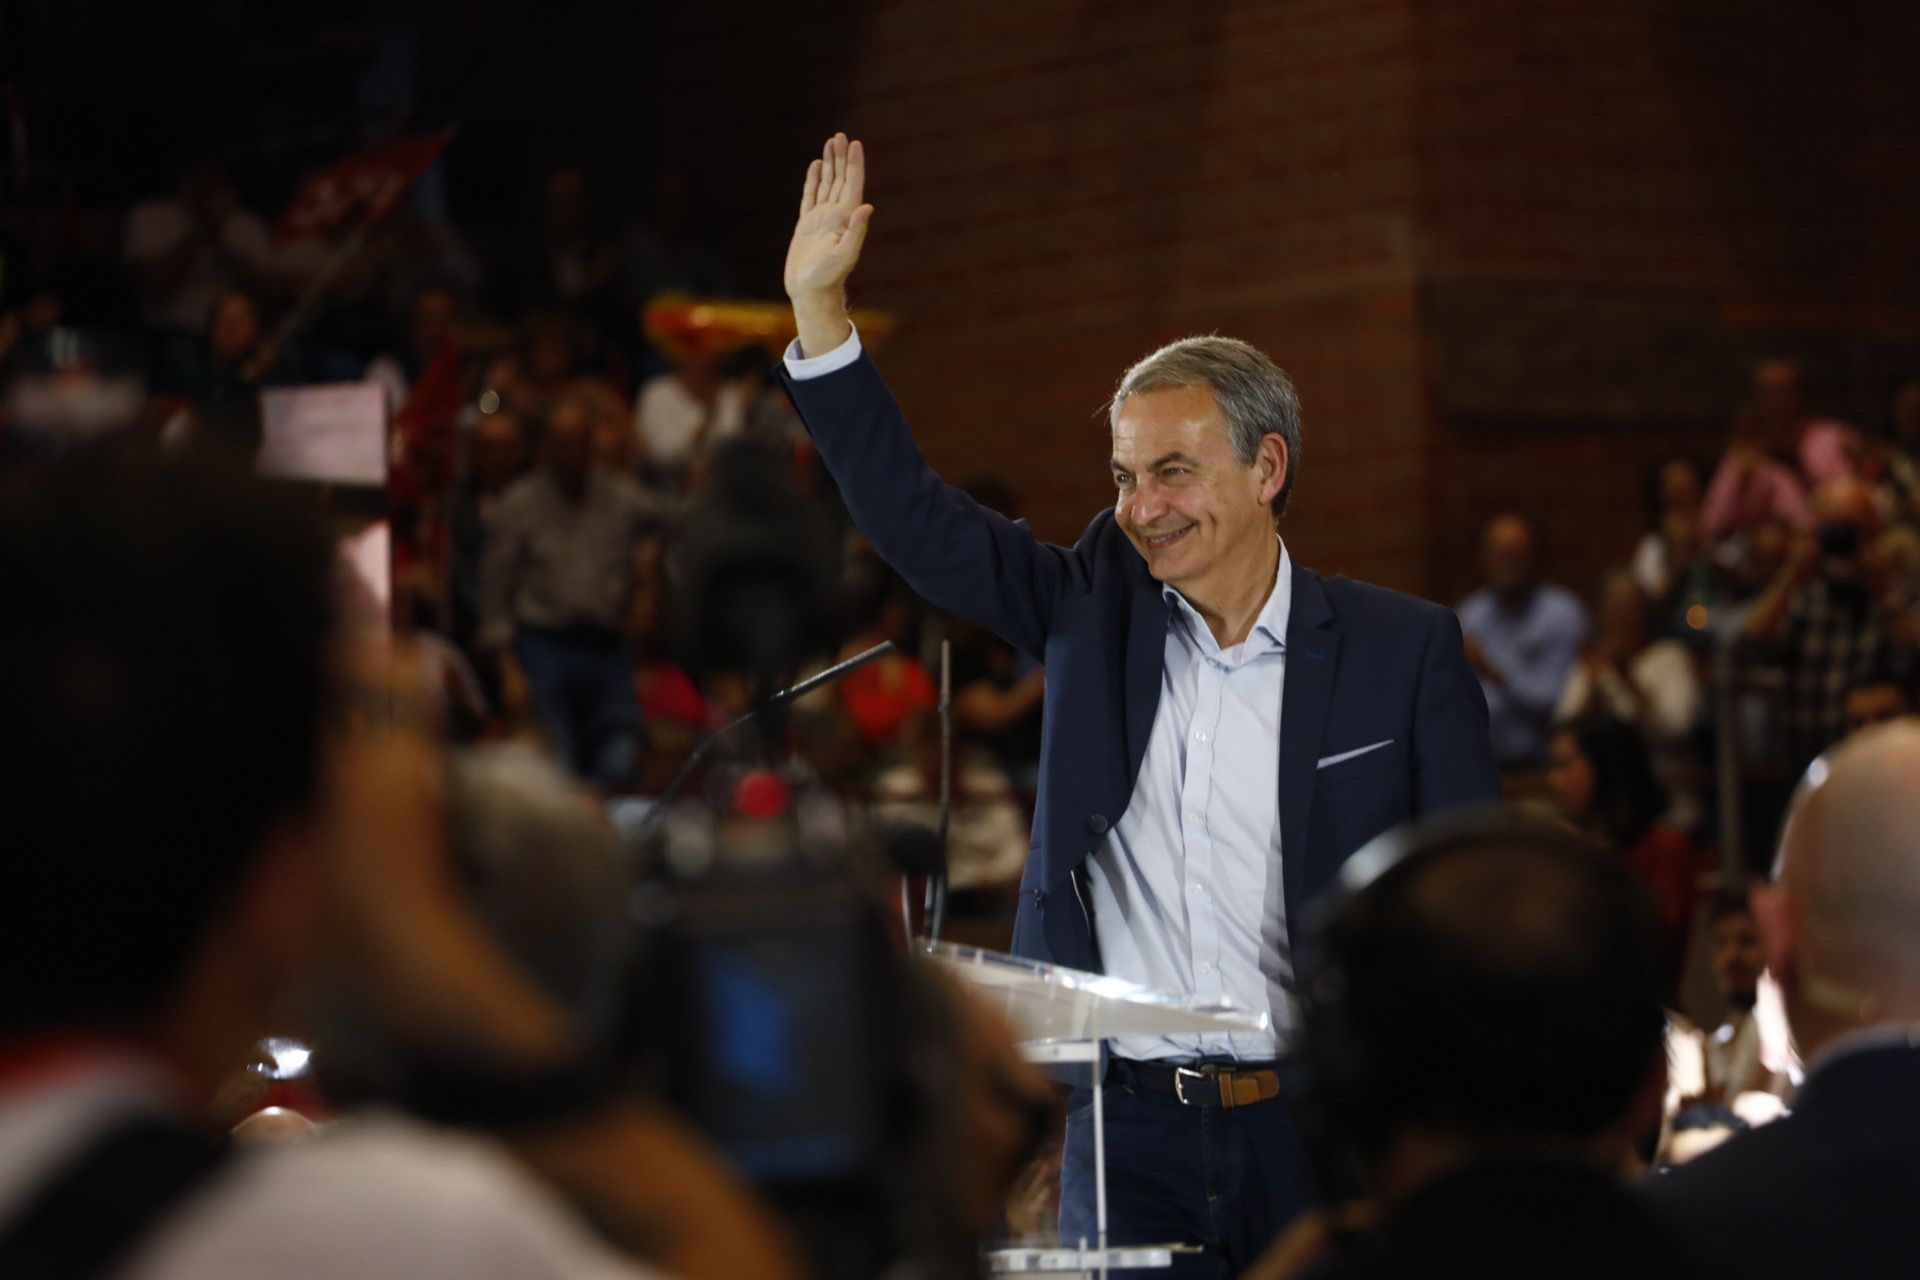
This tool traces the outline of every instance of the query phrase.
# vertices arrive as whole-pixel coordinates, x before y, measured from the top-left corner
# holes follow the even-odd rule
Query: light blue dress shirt
[[[1104,971],[1175,996],[1225,997],[1272,1016],[1273,1030],[1262,1033],[1115,1038],[1112,1053],[1139,1059],[1272,1058],[1292,1021],[1291,965],[1282,895],[1279,777],[1280,728],[1292,579],[1290,555],[1282,544],[1274,586],[1245,642],[1222,650],[1198,612],[1170,586],[1163,591],[1171,607],[1159,704],[1128,808],[1088,864],[1092,915]]]

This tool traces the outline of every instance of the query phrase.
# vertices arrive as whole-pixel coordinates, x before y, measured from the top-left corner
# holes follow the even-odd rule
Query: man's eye
[[[1132,483],[1132,477],[1125,473],[1115,473],[1114,477],[1115,483],[1119,486],[1124,487]]]
[[[1183,475],[1187,473],[1187,469],[1180,467],[1170,467],[1162,470],[1161,475],[1164,477],[1170,477]]]

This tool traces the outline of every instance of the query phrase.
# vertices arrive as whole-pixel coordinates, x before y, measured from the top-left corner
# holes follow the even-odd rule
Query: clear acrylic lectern
[[[1099,1087],[1102,1041],[1113,1036],[1262,1031],[1270,1025],[1270,1016],[1224,1000],[1174,997],[1116,978],[1033,962],[1000,953],[948,943],[926,945],[925,953],[1007,1019],[1028,1061],[1044,1064],[1086,1063],[1092,1085],[1097,1238],[1047,1247],[1010,1247],[991,1252],[989,1262],[992,1273],[1031,1276],[1103,1276],[1111,1269],[1168,1269],[1182,1245],[1108,1246],[1107,1239],[1102,1091]]]

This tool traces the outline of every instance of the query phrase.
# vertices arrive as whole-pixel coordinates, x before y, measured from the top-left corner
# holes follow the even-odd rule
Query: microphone
[[[669,806],[713,747],[733,732],[772,708],[789,703],[817,689],[840,680],[858,669],[894,652],[896,647],[892,641],[881,642],[790,687],[772,694],[726,725],[701,741],[656,801],[635,832],[634,841],[638,843],[650,835],[655,825],[663,820]]]

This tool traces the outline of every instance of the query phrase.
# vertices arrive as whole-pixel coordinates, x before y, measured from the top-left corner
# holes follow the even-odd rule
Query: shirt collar
[[[1291,610],[1292,578],[1290,553],[1282,540],[1280,546],[1274,584],[1249,634],[1248,642],[1259,640],[1256,650],[1284,652]],[[1163,597],[1177,616],[1183,618],[1191,633],[1197,637],[1204,636],[1211,642],[1211,632],[1195,608],[1172,586],[1162,584]]]

